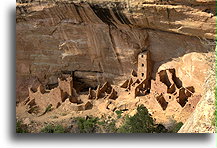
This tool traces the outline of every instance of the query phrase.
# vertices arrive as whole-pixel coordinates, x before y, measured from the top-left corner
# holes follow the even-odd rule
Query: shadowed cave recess
[[[101,118],[110,117],[116,119],[116,112],[121,110],[122,116],[116,126],[121,126],[126,115],[134,116],[138,106],[144,105],[155,122],[164,125],[168,130],[174,123],[183,122],[184,126],[181,132],[201,132],[193,127],[194,123],[189,121],[192,116],[200,116],[204,110],[204,105],[197,105],[205,103],[207,90],[213,87],[209,77],[215,61],[215,21],[216,15],[214,1],[203,2],[194,0],[190,2],[186,0],[163,1],[159,0],[123,0],[115,1],[111,0],[103,1],[92,0],[86,1],[64,0],[49,1],[45,0],[17,0],[16,13],[16,42],[17,46],[16,53],[16,86],[17,100],[16,113],[17,119],[24,121],[30,120],[41,126],[44,121],[51,123],[66,123],[73,117],[86,117],[91,116]],[[48,106],[52,106],[52,110],[46,113]],[[184,127],[192,126],[192,131]],[[213,132],[210,124],[210,130],[205,132]]]

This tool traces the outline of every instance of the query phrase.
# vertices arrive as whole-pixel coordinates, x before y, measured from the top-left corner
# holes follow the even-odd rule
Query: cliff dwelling
[[[141,105],[145,106],[156,124],[161,124],[169,130],[173,123],[184,123],[182,132],[189,132],[188,126],[197,124],[191,122],[194,117],[199,123],[199,117],[203,116],[202,112],[211,118],[214,98],[206,99],[207,95],[212,97],[214,85],[212,82],[215,44],[215,8],[208,3],[175,1],[165,2],[156,0],[152,2],[135,0],[130,5],[124,0],[120,0],[116,2],[108,1],[87,0],[83,1],[61,1],[56,2],[35,0],[28,2],[17,1],[16,17],[16,42],[17,46],[16,61],[16,90],[17,96],[16,115],[20,120],[29,119],[41,124],[46,121],[50,123],[68,121],[73,118],[82,117],[88,118],[91,116],[105,119],[110,118],[118,121],[115,125],[119,126],[123,123],[126,116],[134,116],[137,111],[137,107]],[[195,130],[190,132],[201,132]]]
[[[150,79],[151,75],[151,59],[150,52],[148,51],[147,51],[140,53],[138,56],[138,73],[137,71],[139,79]]]

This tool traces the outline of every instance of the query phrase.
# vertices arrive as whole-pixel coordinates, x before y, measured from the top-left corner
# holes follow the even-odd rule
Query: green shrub
[[[80,133],[94,133],[97,127],[96,126],[97,123],[99,119],[94,117],[82,118],[84,117],[78,117],[75,119],[79,129]]]
[[[142,105],[137,107],[137,113],[133,116],[132,117],[128,116],[126,117],[124,125],[118,129],[118,132],[121,133],[162,133],[167,132],[167,130],[163,125],[159,124],[154,124],[154,123],[153,119],[148,112],[147,108]]]
[[[23,124],[22,123],[22,122],[18,120],[17,122],[16,120],[16,133],[28,133],[27,126]]]
[[[157,124],[156,128],[154,128],[154,133],[168,133],[168,130],[161,124]]]
[[[115,122],[113,119],[112,122],[106,124],[106,132],[109,133],[116,133],[117,131],[116,124],[115,126]]]
[[[117,116],[118,119],[121,118],[122,115],[120,115],[124,112],[120,110],[118,110],[114,112],[118,115]]]
[[[48,125],[44,127],[41,131],[43,133],[65,133],[65,130],[63,126],[61,125],[54,125],[48,124]]]
[[[115,122],[117,122],[113,119],[109,119],[109,120],[98,121],[98,127],[99,125],[102,129],[100,130],[103,130],[99,132],[108,133],[116,133],[118,129],[116,127]]]
[[[179,123],[176,123],[172,130],[169,132],[173,133],[177,133],[183,125],[183,123],[181,122],[177,122]]]

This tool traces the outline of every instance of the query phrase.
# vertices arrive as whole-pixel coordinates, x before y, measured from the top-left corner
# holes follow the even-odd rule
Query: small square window
[[[142,67],[144,67],[144,64],[142,64]]]
[[[140,74],[143,76],[141,77],[144,77],[144,73]]]
[[[143,55],[140,56],[143,58]]]

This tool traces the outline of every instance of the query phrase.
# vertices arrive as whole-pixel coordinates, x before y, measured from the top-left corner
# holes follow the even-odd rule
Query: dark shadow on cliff
[[[115,26],[119,23],[129,25],[131,24],[127,17],[122,13],[122,9],[123,9],[120,2],[115,2],[117,3],[112,3],[116,6],[112,6],[111,8],[104,8],[99,5],[95,4],[89,4],[92,9],[94,12],[98,17],[100,19],[106,24],[110,26],[113,26],[117,28],[119,27]],[[116,18],[119,22],[116,22],[111,13],[113,13]]]

